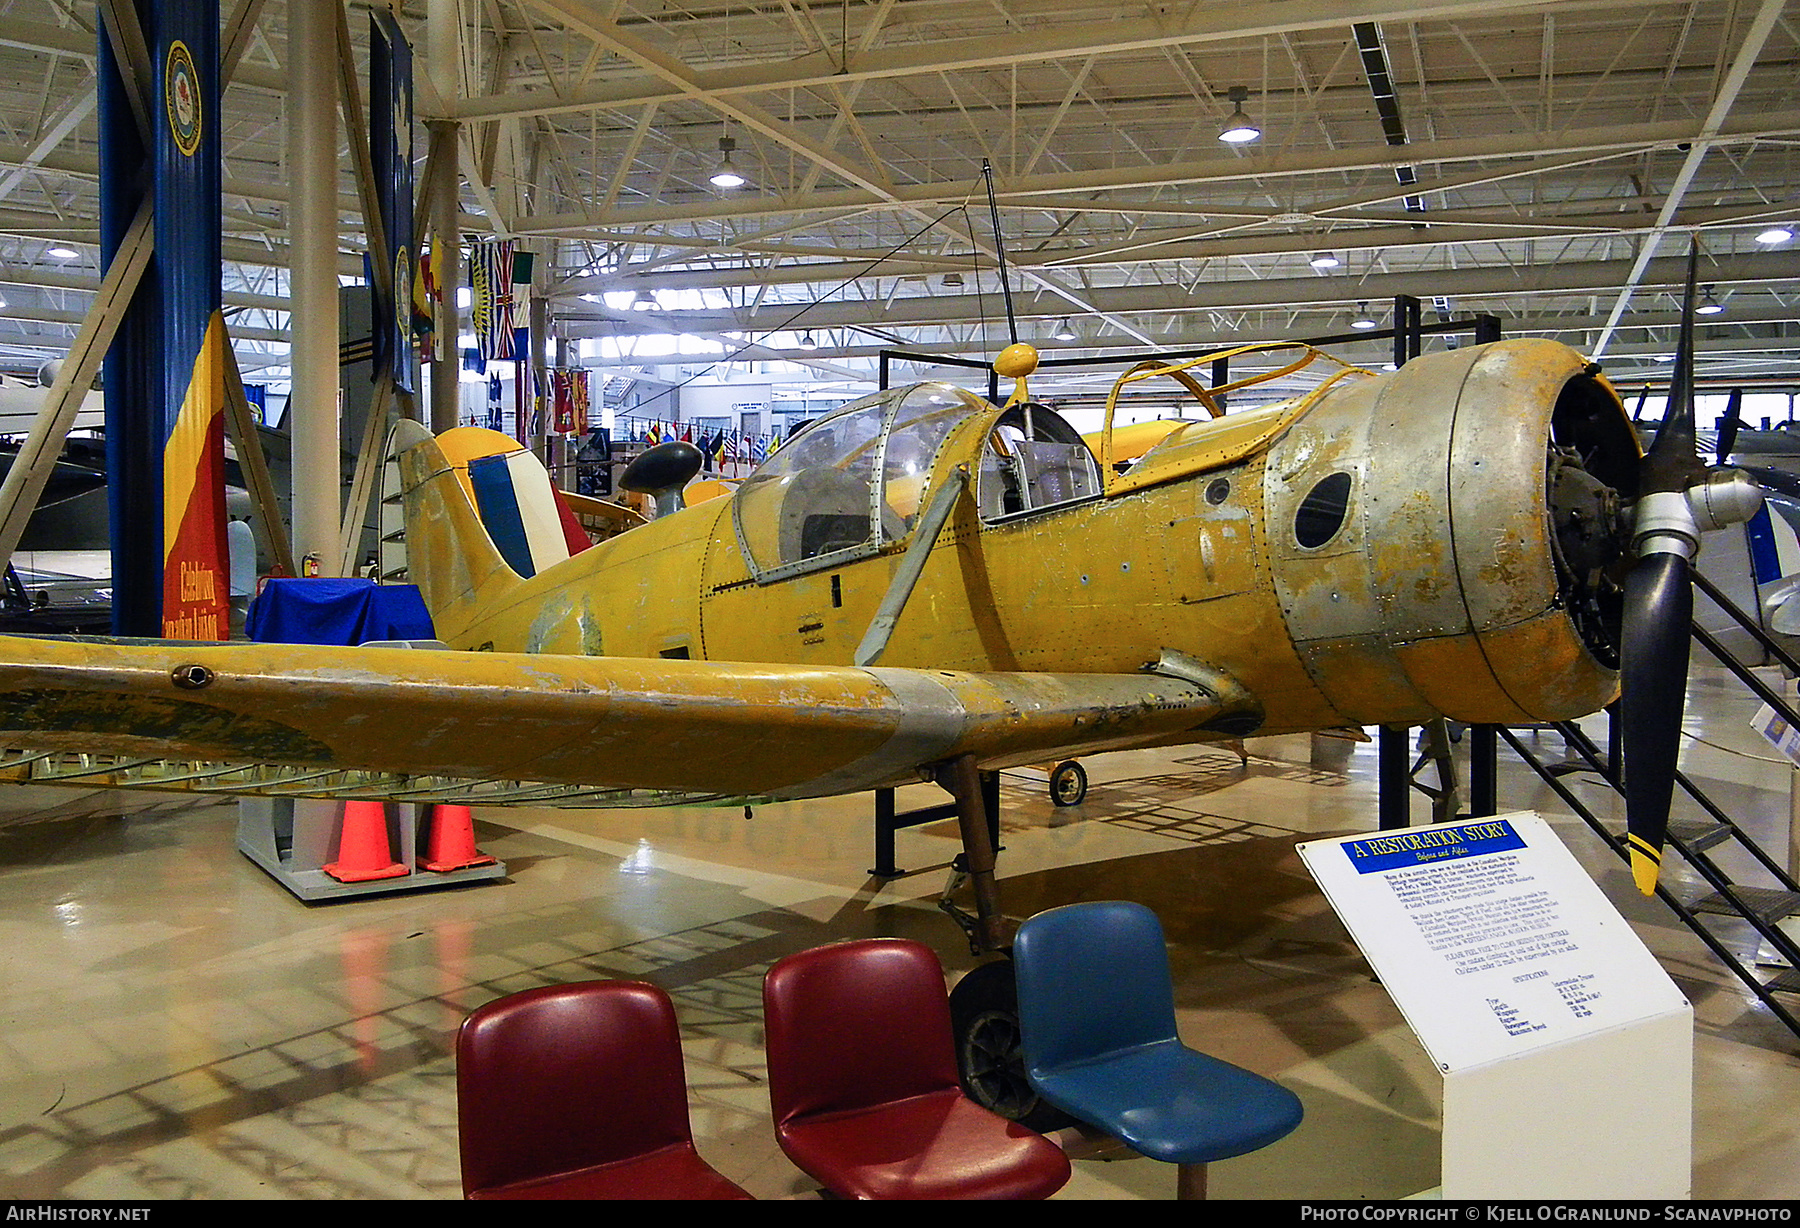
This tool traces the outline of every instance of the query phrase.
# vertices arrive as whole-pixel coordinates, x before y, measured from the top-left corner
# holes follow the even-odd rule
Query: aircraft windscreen
[[[918,385],[866,397],[811,425],[761,466],[740,488],[734,500],[739,538],[759,579],[794,570],[810,570],[814,560],[839,561],[869,553],[906,536],[917,519],[939,449],[954,426],[971,414],[989,409],[985,401],[947,385]]]

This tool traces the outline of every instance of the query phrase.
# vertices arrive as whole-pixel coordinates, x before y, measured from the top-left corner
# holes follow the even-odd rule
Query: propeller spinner
[[[1761,489],[1739,470],[1706,467],[1698,455],[1694,424],[1694,323],[1698,243],[1690,247],[1679,344],[1665,419],[1641,465],[1633,534],[1636,558],[1625,583],[1621,653],[1621,708],[1629,853],[1635,885],[1647,896],[1655,891],[1667,829],[1683,715],[1692,617],[1691,567],[1702,531],[1748,520],[1761,503]]]

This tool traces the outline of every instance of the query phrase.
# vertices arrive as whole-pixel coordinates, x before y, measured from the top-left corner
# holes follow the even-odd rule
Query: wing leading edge
[[[724,662],[280,645],[212,645],[0,637],[0,744],[36,750],[428,776],[717,795],[793,798],[848,792],[917,779],[921,768],[967,754],[987,768],[1192,736],[1240,734],[1257,725],[1261,708],[1233,679],[1189,662],[1180,674],[1039,674],[751,664]]]

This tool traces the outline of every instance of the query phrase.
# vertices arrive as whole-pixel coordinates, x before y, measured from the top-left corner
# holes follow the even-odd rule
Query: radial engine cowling
[[[1568,719],[1602,707],[1618,691],[1616,564],[1629,543],[1621,506],[1634,495],[1639,444],[1615,392],[1582,356],[1556,342],[1522,339],[1426,355],[1388,375],[1333,390],[1272,447],[1265,471],[1268,547],[1283,615],[1296,648],[1327,699],[1352,723],[1422,721],[1441,715],[1478,724]]]

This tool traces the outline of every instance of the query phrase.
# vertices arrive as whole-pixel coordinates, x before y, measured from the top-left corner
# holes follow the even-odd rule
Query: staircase
[[[1800,889],[1786,868],[1763,848],[1685,773],[1677,771],[1677,807],[1672,815],[1665,850],[1664,873],[1656,894],[1783,1023],[1800,1036],[1800,981],[1800,945],[1780,924],[1800,911]],[[1622,795],[1616,755],[1602,749],[1573,721],[1553,725],[1575,758],[1561,763],[1546,763],[1510,728],[1498,732],[1528,766],[1623,859],[1628,859],[1623,831],[1594,813],[1568,786],[1564,778],[1573,770],[1590,772]],[[1745,663],[1726,650],[1715,636],[1696,625],[1693,634],[1696,642],[1791,726],[1800,730],[1800,714]],[[1800,676],[1800,665],[1768,637],[1759,626],[1696,571],[1695,585],[1760,645],[1769,660]],[[1688,798],[1697,817],[1681,817],[1680,797]],[[1705,885],[1698,893],[1682,881],[1692,877]],[[1693,875],[1670,874],[1684,865]]]

